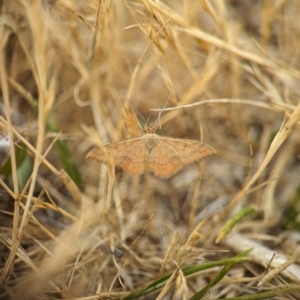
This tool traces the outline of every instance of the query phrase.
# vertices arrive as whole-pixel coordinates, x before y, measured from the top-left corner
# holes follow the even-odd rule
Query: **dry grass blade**
[[[140,297],[178,299],[198,299],[206,295],[215,299],[254,297],[299,299],[299,262],[294,255],[299,247],[300,151],[299,27],[300,2],[296,0],[283,1],[178,1],[59,1],[1,1],[0,18],[0,187],[0,299],[23,299],[136,299]],[[270,274],[263,273],[270,262]],[[146,128],[150,120],[158,120]],[[243,251],[243,257],[235,257]]]

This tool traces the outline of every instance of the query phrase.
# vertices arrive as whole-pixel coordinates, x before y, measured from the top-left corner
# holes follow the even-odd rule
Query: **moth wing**
[[[178,171],[182,166],[182,165],[178,159],[170,159],[169,155],[164,150],[161,146],[157,143],[156,147],[153,149],[149,157],[148,165],[148,169],[156,175],[163,178],[167,178]]]
[[[111,143],[103,146],[103,150],[99,148],[95,148],[88,153],[87,158],[95,159],[106,164],[111,156],[115,165],[119,166],[129,173],[134,175],[135,174],[140,174],[144,172],[146,168],[147,162],[147,156],[149,155],[146,150],[145,143],[141,138],[134,138],[130,139],[124,140],[117,142]]]
[[[149,157],[149,168],[152,172],[158,176],[163,177],[169,177],[175,173],[185,165],[192,163],[215,153],[215,150],[211,147],[205,144],[196,141],[166,137],[159,137],[156,142],[156,146]]]

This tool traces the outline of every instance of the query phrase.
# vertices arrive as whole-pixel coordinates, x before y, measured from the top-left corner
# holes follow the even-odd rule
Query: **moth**
[[[159,177],[166,178],[170,177],[178,171],[185,165],[192,163],[215,153],[215,151],[212,147],[197,141],[170,137],[156,135],[154,127],[145,127],[144,133],[141,137],[131,138],[111,143],[104,145],[105,151],[99,148],[95,148],[88,153],[87,158],[93,159],[107,164],[110,156],[111,157],[115,165],[119,166],[132,175],[144,173],[146,171],[150,171]]]

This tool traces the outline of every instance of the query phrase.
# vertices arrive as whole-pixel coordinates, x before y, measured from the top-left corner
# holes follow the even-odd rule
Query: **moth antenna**
[[[137,110],[137,112],[138,114],[145,123],[146,124],[148,124],[147,120],[145,119],[141,113]]]
[[[147,123],[141,113],[137,110],[138,115],[142,118],[145,123]],[[138,119],[137,120],[138,124],[142,132],[143,131],[144,133],[144,129],[140,123]]]
[[[159,122],[159,127],[161,130],[161,126],[160,117],[161,115],[164,110],[164,109],[166,106],[172,94],[170,94],[166,101],[164,105],[159,111],[158,116],[154,122],[153,124],[153,128],[158,120]]]
[[[147,122],[143,116],[138,110],[134,104],[132,102],[131,105],[132,109],[134,112],[136,116],[138,114],[145,123],[146,125],[147,123]],[[144,130],[139,121],[138,118],[136,118],[139,126],[142,132],[143,130],[144,132]]]

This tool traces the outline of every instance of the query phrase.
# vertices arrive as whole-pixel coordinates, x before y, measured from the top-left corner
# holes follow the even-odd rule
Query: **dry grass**
[[[300,113],[299,28],[300,0],[164,1],[62,1],[16,0],[1,2],[0,34],[1,132],[8,135],[11,146],[10,159],[1,170],[1,229],[0,236],[1,254],[0,299],[134,299],[142,295],[143,299],[219,299],[250,295],[255,299],[300,299],[299,233],[300,169]],[[116,167],[116,176],[105,166],[86,159],[87,152],[94,146],[141,134],[135,116],[136,109],[147,119],[154,120],[158,113],[150,109],[160,109],[170,94],[170,100],[160,119],[162,128],[158,134],[202,141],[216,148],[217,155],[186,167],[169,179],[159,179],[149,173],[139,176],[131,176]]]

